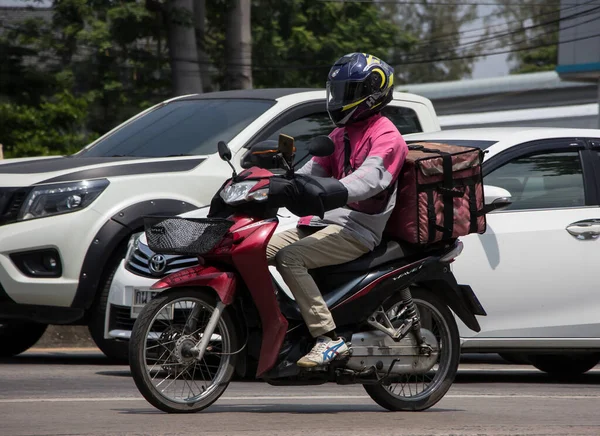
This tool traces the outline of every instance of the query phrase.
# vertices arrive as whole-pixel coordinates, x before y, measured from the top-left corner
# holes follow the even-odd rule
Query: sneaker
[[[301,367],[308,368],[324,365],[341,356],[348,353],[348,346],[342,338],[338,338],[338,341],[325,336],[319,336],[315,345],[309,353],[297,361],[297,365]]]

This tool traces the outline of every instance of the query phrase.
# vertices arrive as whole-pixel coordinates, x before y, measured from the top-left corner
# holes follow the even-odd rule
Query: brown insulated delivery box
[[[409,143],[409,151],[398,180],[398,189],[396,205],[386,227],[386,233],[393,238],[420,245],[459,237],[472,233],[484,233],[486,229],[486,218],[483,212],[484,200],[482,172],[483,152],[480,148],[428,142]]]

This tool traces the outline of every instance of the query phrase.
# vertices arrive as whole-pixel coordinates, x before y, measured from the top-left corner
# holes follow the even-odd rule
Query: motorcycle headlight
[[[266,200],[268,197],[268,187],[251,192],[250,191],[259,181],[244,181],[246,182],[233,183],[221,191],[220,195],[224,202],[230,205],[238,204],[249,200],[262,201]]]
[[[38,186],[31,191],[22,206],[17,219],[21,221],[73,212],[84,209],[92,203],[106,188],[109,184],[109,180],[104,179],[84,181]]]

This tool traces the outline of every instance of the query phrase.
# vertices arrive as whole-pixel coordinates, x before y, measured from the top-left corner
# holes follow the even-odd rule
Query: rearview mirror
[[[312,156],[323,157],[329,156],[333,153],[335,149],[335,145],[330,137],[325,135],[315,137],[309,144],[308,147],[308,151]]]
[[[512,199],[511,195],[509,191],[503,188],[491,185],[484,185],[485,200],[484,213],[488,213],[495,210],[499,210],[507,207],[512,204]]]
[[[222,141],[218,141],[218,152],[221,159],[225,161],[230,161],[232,157],[232,155],[231,151],[226,143]]]

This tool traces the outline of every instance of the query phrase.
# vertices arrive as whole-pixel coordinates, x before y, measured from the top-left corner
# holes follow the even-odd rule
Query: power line
[[[600,33],[577,38],[555,43],[550,43],[540,44],[528,47],[524,47],[515,49],[492,52],[484,53],[476,55],[467,55],[461,56],[432,59],[421,61],[415,61],[405,62],[399,65],[406,65],[446,61],[467,59],[490,56],[495,55],[502,54],[506,54],[515,52],[526,51],[556,45],[560,45],[572,42],[574,42],[600,37]]]
[[[456,50],[461,50],[474,45],[501,39],[510,36],[517,35],[524,32],[525,39],[521,39],[520,41],[512,42],[508,45],[517,45],[527,41],[526,32],[533,29],[542,28],[551,25],[556,24],[576,18],[580,18],[600,13],[600,6],[590,9],[589,9],[589,10],[558,19],[545,22],[508,32],[495,34],[491,36],[485,37],[480,39],[480,40],[459,44],[453,48]],[[562,30],[566,30],[572,28],[595,21],[597,21],[600,17],[596,15],[595,17],[587,20],[563,27]]]
[[[408,65],[439,62],[455,60],[469,59],[530,50],[548,46],[557,45],[557,43],[547,43],[544,44],[499,51],[493,51],[477,54],[432,58],[431,57],[413,58],[409,60],[398,60],[389,63],[397,65]],[[261,66],[250,63],[229,63],[228,65],[236,67],[249,67],[256,71],[266,71],[296,69],[302,70],[311,69],[319,69],[330,68],[330,64],[325,65],[285,65]],[[516,32],[509,32],[508,34],[519,33],[531,29],[573,18],[579,16],[589,15],[600,7],[597,7],[584,11],[559,19],[524,28]],[[204,62],[192,59],[176,58],[175,61],[195,63],[199,65],[211,65],[211,62]],[[138,70],[141,68],[131,65],[116,65],[118,66],[108,67],[109,71],[114,68],[124,70]],[[41,59],[62,61],[62,59],[56,56],[50,55],[41,55]],[[562,43],[573,42],[592,38],[600,35],[593,35],[562,42]],[[595,18],[569,27],[572,27],[592,21],[595,21],[598,17]],[[508,45],[520,44],[526,41],[519,41]],[[507,34],[501,34],[491,39],[496,39]],[[457,46],[459,49],[472,43]],[[83,46],[97,49],[97,47],[81,45]],[[0,25],[0,27],[11,28],[8,26],[4,26]],[[142,52],[146,55],[150,55],[150,53]],[[157,65],[157,69],[161,69]]]
[[[423,5],[423,0],[342,0],[319,0],[320,2],[331,3],[361,3],[384,4],[396,4],[419,5]],[[427,1],[426,5],[455,6],[499,6],[499,2],[479,2],[474,0],[472,1],[451,1],[438,0],[434,1]],[[564,3],[557,0],[556,1],[540,0],[541,1],[534,6],[553,4],[560,4],[570,6],[581,6],[577,3]],[[513,1],[515,2],[502,3],[506,5],[516,5],[529,7],[522,1]],[[594,4],[600,5],[600,1]]]
[[[427,45],[429,42],[446,40],[446,36],[450,39],[455,37],[457,35],[461,35],[469,33],[480,32],[489,29],[504,26],[508,27],[501,32],[509,31],[511,24],[521,22],[521,20],[514,20],[503,24],[498,24],[493,26],[467,30],[458,32],[455,32],[439,35],[435,38],[431,39],[427,42],[423,42],[416,45]],[[578,6],[591,6],[596,0],[590,0],[588,1],[576,6],[572,6],[565,8],[559,8],[555,10],[527,17],[528,19],[533,20],[556,13],[565,12]],[[478,38],[481,36],[475,35],[467,37],[467,39]],[[524,28],[514,31],[517,32],[529,29],[529,27]]]

